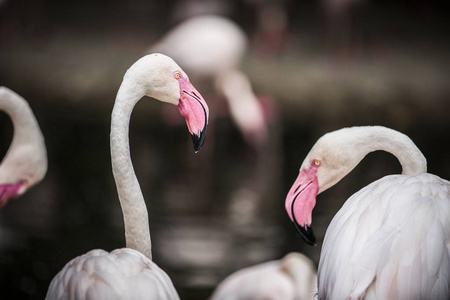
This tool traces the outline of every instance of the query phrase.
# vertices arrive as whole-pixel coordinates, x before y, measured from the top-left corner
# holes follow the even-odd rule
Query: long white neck
[[[407,175],[415,175],[427,172],[427,163],[425,157],[409,137],[402,133],[382,126],[371,126],[369,127],[356,127],[355,129],[359,131],[357,134],[355,131],[355,136],[359,136],[358,148],[363,157],[369,153],[374,151],[381,150],[391,153],[398,159],[402,167],[402,174]]]
[[[386,151],[396,156],[402,167],[402,174],[407,175],[414,175],[425,173],[427,169],[426,159],[409,137],[397,131],[381,126],[361,126],[341,129],[327,134],[320,138],[313,147],[302,165],[302,169],[308,169],[314,159],[323,160],[323,166],[318,168],[317,175],[319,186],[319,194],[335,184],[348,174],[368,153],[379,150]]]
[[[110,142],[113,174],[115,179],[118,194],[123,213],[125,229],[126,246],[142,253],[151,259],[151,243],[147,208],[137,179],[133,167],[130,154],[129,141],[129,124],[132,111],[136,103],[144,96],[144,92],[131,83],[126,76],[118,92],[112,113]]]
[[[6,112],[11,118],[14,129],[14,134],[12,142],[8,151],[4,158],[0,167],[0,182],[5,183],[14,183],[20,180],[27,180],[27,186],[31,185],[43,178],[47,169],[47,158],[45,145],[43,136],[36,119],[28,103],[21,97],[5,87],[0,87],[0,109]]]

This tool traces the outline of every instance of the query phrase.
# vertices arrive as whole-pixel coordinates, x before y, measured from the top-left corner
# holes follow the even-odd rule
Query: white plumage
[[[200,77],[214,77],[218,76],[225,71],[238,69],[246,50],[248,42],[244,32],[235,23],[223,17],[212,15],[205,15],[191,18],[179,24],[171,30],[164,36],[151,48],[150,52],[160,52],[171,57],[179,63],[191,76]]]
[[[317,291],[317,276],[315,267],[312,261],[305,256],[299,253],[290,253],[280,260],[267,262],[236,271],[219,284],[211,297],[211,300],[259,300],[263,299],[268,300],[297,300],[312,299]]]
[[[180,112],[185,118],[194,143],[194,147],[197,152],[203,144],[208,120],[208,108],[205,102],[189,81],[188,77],[172,59],[162,54],[151,54],[140,59],[128,69],[118,92],[111,117],[111,154],[113,171],[124,219],[127,248],[115,250],[110,253],[103,250],[93,250],[70,261],[52,280],[46,296],[47,300],[60,299],[69,300],[96,299],[146,299],[165,300],[180,299],[168,275],[152,261],[150,236],[147,210],[140,187],[135,174],[131,160],[128,135],[130,117],[135,104],[145,95],[171,104],[178,105]]]
[[[135,250],[127,248],[123,248],[109,252],[99,249],[92,250],[85,254],[75,258],[68,263],[58,274],[57,280],[53,280],[48,291],[47,299],[137,299],[179,299],[168,275],[153,262],[141,253]]]
[[[0,165],[0,207],[6,204],[8,199],[22,194],[28,189],[43,179],[47,170],[47,156],[44,138],[34,115],[26,100],[11,90],[5,87],[0,87],[0,109],[8,114],[11,118],[14,128],[14,134],[12,142],[5,156]]]
[[[387,176],[367,186],[349,198],[330,224],[326,232],[319,265],[319,299],[358,299],[364,295],[366,299],[449,299],[450,275],[449,249],[450,245],[450,183],[432,174],[419,174],[414,176],[400,175]]]
[[[372,151],[383,150],[394,154],[399,160],[403,169],[402,175],[388,175],[363,188],[348,199],[330,223],[325,236],[320,258],[318,276],[319,299],[449,299],[450,293],[450,182],[431,174],[426,173],[426,161],[421,152],[408,137],[394,130],[379,126],[346,128],[326,134],[316,143],[303,163],[298,177],[287,197],[286,206],[290,212],[290,216],[307,239],[313,236],[310,231],[310,222],[305,221],[312,210],[307,203],[320,192],[335,184],[353,169],[365,155]]]

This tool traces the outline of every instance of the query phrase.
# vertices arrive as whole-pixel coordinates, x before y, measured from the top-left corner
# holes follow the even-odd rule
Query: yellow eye
[[[179,79],[181,75],[179,74],[181,73],[178,72],[174,73],[174,75],[175,79]]]
[[[322,163],[318,160],[314,160],[313,163],[315,166],[320,166],[321,164]]]

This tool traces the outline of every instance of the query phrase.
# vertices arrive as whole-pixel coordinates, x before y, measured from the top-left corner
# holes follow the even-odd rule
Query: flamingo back
[[[414,176],[390,175],[372,183],[350,197],[333,219],[327,231],[322,249],[318,275],[319,299],[449,299],[450,283],[450,182],[431,174],[424,173]]]

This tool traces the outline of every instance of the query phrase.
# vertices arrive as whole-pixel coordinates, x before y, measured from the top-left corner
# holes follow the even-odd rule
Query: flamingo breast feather
[[[65,266],[51,282],[47,295],[52,295],[51,298],[47,297],[46,300],[57,299],[173,299],[178,299],[176,291],[168,275],[149,259],[139,252],[128,248],[123,248],[109,252],[98,249],[93,250],[68,262]]]
[[[318,277],[319,287],[319,299],[449,299],[450,279],[450,182],[431,174],[420,174],[415,176],[395,175],[387,176],[367,186],[349,198],[333,219],[327,230],[322,250]]]

